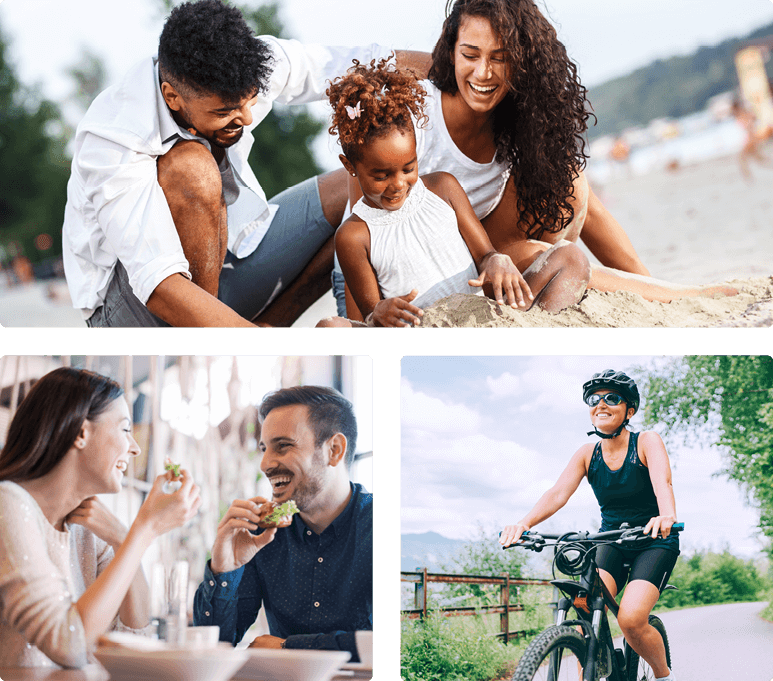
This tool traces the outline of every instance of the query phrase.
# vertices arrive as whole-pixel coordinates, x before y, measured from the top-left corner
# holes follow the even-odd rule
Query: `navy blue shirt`
[[[286,639],[285,648],[341,649],[351,651],[353,662],[358,660],[354,632],[358,630],[372,630],[372,496],[360,484],[351,484],[352,495],[343,512],[319,535],[310,530],[296,513],[290,527],[277,531],[274,540],[260,551],[248,564],[236,570],[214,576],[208,563],[194,599],[194,624],[199,625],[219,625],[220,639],[236,645],[255,621],[262,604],[265,609],[271,635]]]

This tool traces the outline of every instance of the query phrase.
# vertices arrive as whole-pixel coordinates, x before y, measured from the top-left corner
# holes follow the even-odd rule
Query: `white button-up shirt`
[[[145,304],[158,284],[173,273],[181,273],[190,278],[187,262],[166,200],[157,178],[156,158],[168,152],[179,139],[194,139],[210,145],[176,124],[160,92],[156,59],[146,59],[135,66],[120,83],[105,90],[94,101],[76,131],[73,158],[63,230],[63,247],[65,272],[74,307],[81,309],[86,319],[103,303],[116,262],[120,260],[127,272],[132,289],[139,300]],[[345,73],[355,58],[362,63],[390,56],[391,49],[376,45],[354,48],[335,48],[261,36],[270,45],[275,60],[267,94],[260,94],[253,109],[253,123],[245,130],[250,133],[268,114],[274,102],[300,104],[322,99],[329,80]],[[246,257],[258,246],[275,214],[247,161],[254,137],[247,133],[226,152],[240,190],[236,203],[228,208],[228,249],[238,257]]]

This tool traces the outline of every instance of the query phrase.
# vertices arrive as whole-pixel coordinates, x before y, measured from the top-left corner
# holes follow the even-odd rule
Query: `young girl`
[[[342,148],[341,163],[357,182],[363,197],[352,207],[352,214],[337,231],[335,241],[337,255],[357,310],[348,310],[351,318],[358,310],[369,326],[414,326],[423,314],[422,308],[451,293],[477,293],[484,284],[490,285],[497,303],[528,309],[534,303],[549,311],[558,311],[580,300],[590,275],[588,261],[573,244],[561,242],[542,255],[521,275],[507,255],[496,252],[457,180],[445,171],[419,177],[413,119],[423,123],[425,91],[414,77],[384,60],[364,66],[357,62],[344,77],[336,79],[327,92],[334,111],[330,133],[338,133]],[[342,319],[322,321],[321,326],[348,325]]]

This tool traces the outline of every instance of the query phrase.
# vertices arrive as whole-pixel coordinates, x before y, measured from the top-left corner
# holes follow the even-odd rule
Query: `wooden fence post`
[[[504,643],[508,645],[510,632],[509,618],[510,574],[508,572],[499,573],[505,577],[504,583],[500,587],[500,603],[504,608],[504,612],[500,614],[500,630],[504,635]]]

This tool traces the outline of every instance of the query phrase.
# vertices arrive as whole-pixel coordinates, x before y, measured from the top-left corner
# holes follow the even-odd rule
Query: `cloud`
[[[497,398],[518,396],[522,391],[520,378],[506,372],[497,377],[490,376],[486,377],[486,385],[492,397]]]
[[[407,379],[403,379],[401,383],[401,412],[403,432],[415,430],[427,433],[436,433],[445,435],[454,434],[463,434],[480,430],[482,418],[478,412],[463,404],[458,403],[446,402],[439,398],[429,396],[419,391],[415,391]]]

